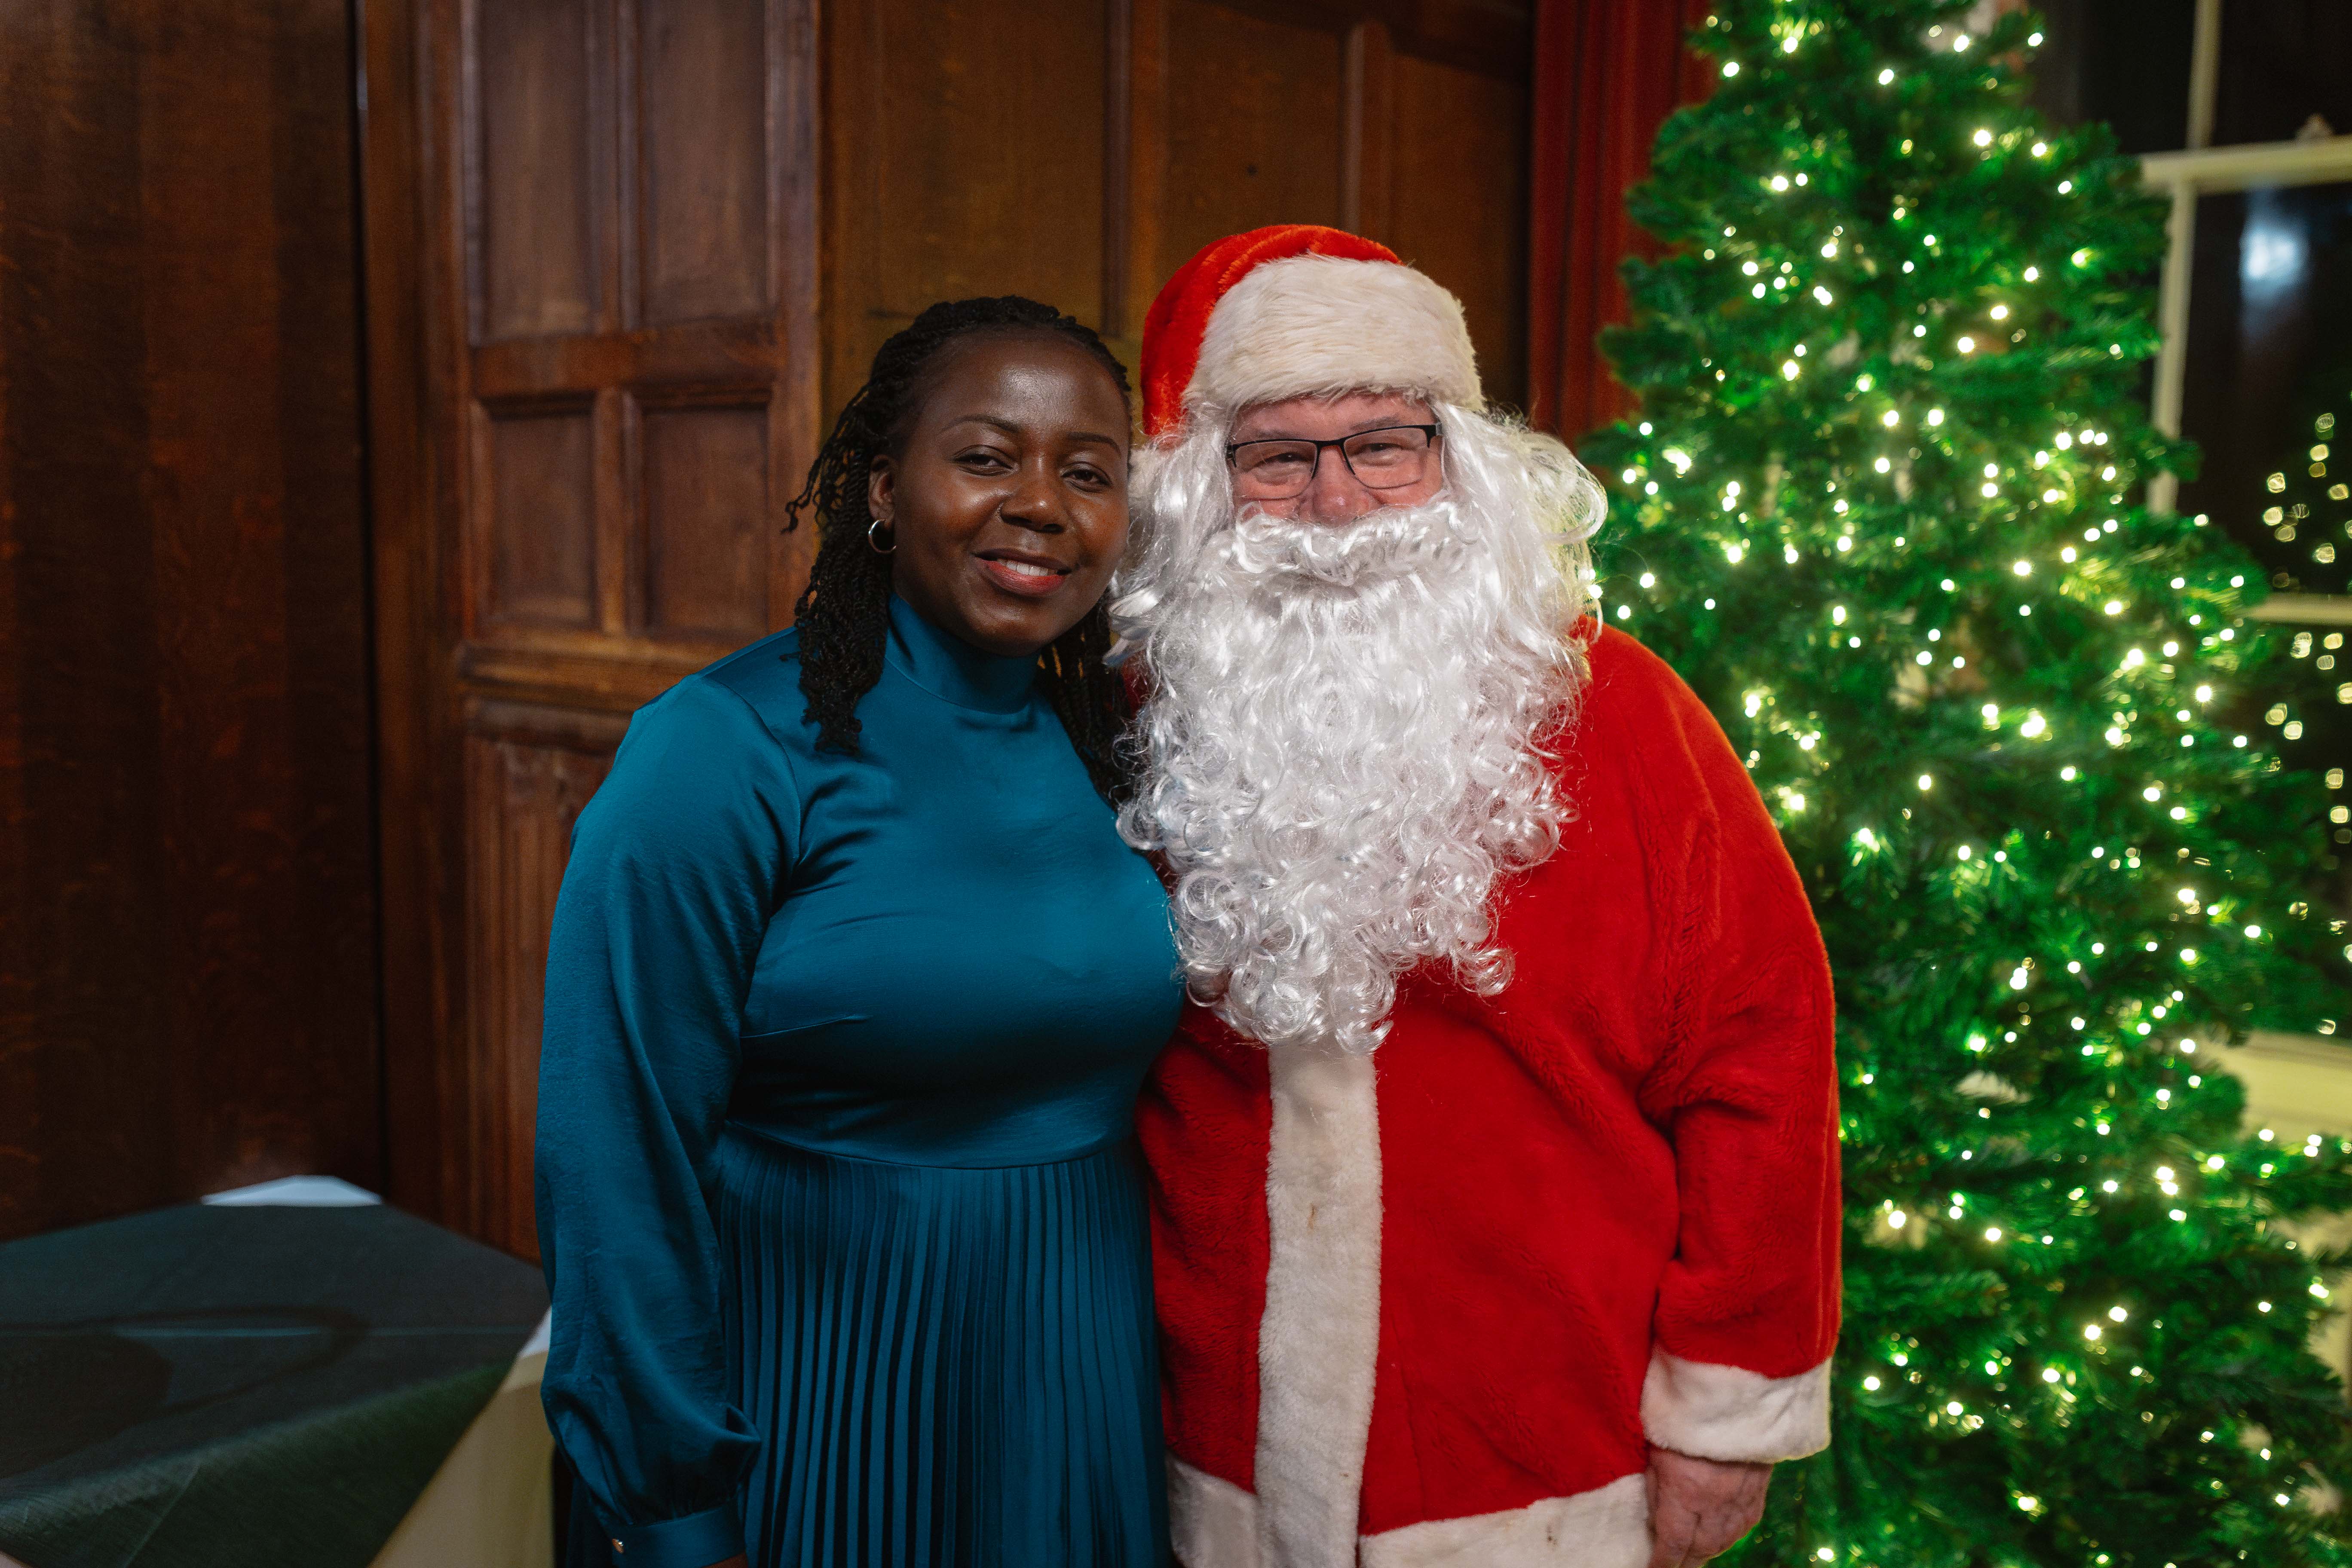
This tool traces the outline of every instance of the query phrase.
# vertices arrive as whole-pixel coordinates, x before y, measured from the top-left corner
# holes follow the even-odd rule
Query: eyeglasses
[[[1284,500],[1302,494],[1315,479],[1323,449],[1336,447],[1350,473],[1366,487],[1379,491],[1404,488],[1423,480],[1430,469],[1442,426],[1431,423],[1381,427],[1328,440],[1298,439],[1258,440],[1230,444],[1224,449],[1234,477],[1235,496],[1240,500]]]

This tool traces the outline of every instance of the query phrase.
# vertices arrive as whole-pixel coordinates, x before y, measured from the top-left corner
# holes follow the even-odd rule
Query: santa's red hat
[[[1382,245],[1332,227],[1284,224],[1231,236],[1206,246],[1171,277],[1147,314],[1142,346],[1145,432],[1156,438],[1205,406],[1230,413],[1246,405],[1301,395],[1365,390],[1407,392],[1475,408],[1484,405],[1474,353],[1459,300]]]

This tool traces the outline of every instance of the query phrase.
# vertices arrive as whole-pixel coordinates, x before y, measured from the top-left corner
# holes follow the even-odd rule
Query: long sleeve
[[[1666,1052],[1645,1091],[1645,1110],[1670,1131],[1679,1211],[1676,1252],[1660,1286],[1642,1415],[1653,1443],[1709,1458],[1770,1461],[1799,1458],[1827,1446],[1829,1361],[1838,1329],[1841,1218],[1832,998],[1827,960],[1801,882],[1758,794],[1717,725],[1677,681],[1658,723],[1667,736],[1654,799],[1674,808],[1683,863],[1667,909]]]
[[[751,1421],[727,1401],[719,1251],[710,1208],[713,1155],[735,1075],[741,1016],[763,932],[785,883],[800,814],[787,760],[751,707],[716,681],[693,678],[635,715],[608,777],[580,817],[553,920],[546,988],[536,1150],[537,1224],[554,1316],[542,1396],[551,1425],[630,1568],[704,1568],[743,1549],[735,1488],[758,1443]]]

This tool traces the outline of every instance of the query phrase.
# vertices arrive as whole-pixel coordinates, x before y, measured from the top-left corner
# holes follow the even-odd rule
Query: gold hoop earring
[[[877,531],[884,526],[884,520],[877,517],[872,520],[866,535],[868,545],[876,553],[887,556],[895,552],[897,546],[894,541],[887,549],[877,541]]]

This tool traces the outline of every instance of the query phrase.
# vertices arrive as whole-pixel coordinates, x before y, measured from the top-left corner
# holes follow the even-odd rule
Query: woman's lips
[[[1067,570],[1034,563],[997,557],[980,557],[979,565],[994,584],[1009,592],[1030,597],[1048,596],[1057,591],[1067,578]]]

